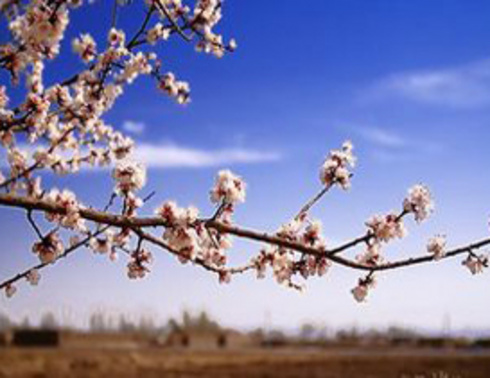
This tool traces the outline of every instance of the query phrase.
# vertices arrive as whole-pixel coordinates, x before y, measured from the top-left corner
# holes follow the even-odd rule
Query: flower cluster
[[[152,65],[150,64],[150,60],[148,56],[141,52],[134,54],[130,54],[129,59],[125,62],[124,67],[121,72],[117,77],[118,81],[124,83],[132,83],[139,75],[146,74],[150,74],[152,71]]]
[[[41,277],[37,269],[32,269],[27,273],[26,278],[27,282],[28,282],[33,286],[37,286]]]
[[[381,245],[378,241],[374,240],[370,240],[366,242],[366,248],[364,252],[356,256],[356,260],[363,265],[368,266],[376,266],[382,263],[385,260],[381,254]]]
[[[370,289],[371,289],[375,288],[377,283],[375,278],[373,275],[369,275],[364,278],[359,279],[358,284],[358,285],[351,290],[351,292],[354,298],[357,302],[364,302],[366,299]]]
[[[10,148],[8,152],[7,158],[10,166],[11,171],[11,175],[14,177],[26,171],[28,164],[27,157],[26,153],[16,148]]]
[[[52,262],[58,258],[64,251],[64,247],[61,239],[58,233],[54,232],[50,232],[49,234],[44,237],[41,241],[34,244],[32,248],[33,253],[37,255],[42,263],[48,263]]]
[[[210,197],[212,202],[217,203],[224,202],[222,203],[232,204],[245,201],[246,193],[246,185],[242,179],[228,170],[219,171],[216,179],[215,184],[210,193]]]
[[[96,57],[97,53],[96,48],[96,44],[94,40],[90,34],[82,34],[79,38],[75,38],[72,42],[73,51],[78,54],[84,62],[90,62]]]
[[[12,284],[7,284],[5,287],[5,294],[7,298],[10,298],[14,296],[17,291],[17,288]]]
[[[167,201],[155,210],[155,214],[163,219],[167,223],[169,227],[187,227],[195,223],[197,219],[198,215],[198,209],[194,207],[183,208],[179,208],[176,202],[172,201]]]
[[[463,262],[462,264],[468,268],[472,275],[478,274],[483,272],[483,268],[487,268],[489,264],[489,261],[488,256],[482,255],[478,256],[470,253],[467,257]]]
[[[146,274],[149,270],[146,265],[151,264],[153,260],[152,254],[147,249],[141,248],[132,253],[130,262],[127,265],[127,274],[130,279],[144,278]]]
[[[420,222],[424,220],[429,217],[433,210],[434,206],[431,194],[429,190],[426,186],[418,184],[409,189],[407,198],[405,199],[403,204],[404,210],[409,213],[413,213],[416,221]]]
[[[271,266],[274,277],[278,283],[294,287],[291,280],[294,274],[299,273],[305,279],[311,276],[324,276],[332,263],[325,256],[303,255],[300,260],[296,260],[295,254],[292,250],[279,246],[270,246],[260,251],[262,252],[252,261],[257,273],[257,278],[264,278],[267,266]],[[308,220],[304,214],[294,219],[280,227],[276,234],[280,238],[322,251],[326,249],[326,245],[325,240],[322,234],[322,223],[318,220]]]
[[[6,92],[6,87],[4,86],[0,86],[0,111],[3,111],[6,106],[7,106],[9,99]]]
[[[171,249],[177,253],[179,260],[183,263],[190,261],[200,261],[209,266],[222,267],[226,262],[226,257],[225,250],[231,248],[231,240],[229,236],[221,234],[208,228],[200,222],[198,222],[198,211],[195,207],[181,208],[173,201],[168,201],[161,205],[156,211],[156,215],[162,218],[167,225],[164,233],[163,238],[166,243]]]
[[[134,192],[139,190],[145,185],[146,181],[146,171],[145,167],[141,164],[130,161],[120,161],[116,166],[113,171],[113,177],[116,182],[115,191],[118,195],[124,196],[128,195],[130,192]]]
[[[170,34],[170,29],[165,27],[162,23],[157,23],[147,32],[146,37],[147,42],[151,45],[155,45],[159,40],[166,40],[169,38]]]
[[[19,73],[26,68],[29,62],[33,61],[37,61],[45,58],[52,59],[59,53],[59,47],[69,20],[67,6],[68,2],[63,2],[58,6],[54,7],[50,6],[50,2],[39,0],[37,1],[32,1],[24,8],[25,12],[19,12],[13,20],[9,22],[9,28],[15,41],[19,47],[17,48],[12,44],[4,45],[0,53],[0,57],[6,61],[6,68],[9,69],[13,77],[17,78]]]
[[[402,220],[402,217],[393,212],[383,215],[376,215],[372,217],[366,222],[366,226],[367,226],[370,232],[374,237],[376,241],[388,242],[392,239],[405,237],[407,233]]]
[[[427,249],[428,253],[432,254],[433,255],[435,260],[439,260],[443,258],[445,256],[446,242],[446,237],[443,235],[437,235],[428,240]]]
[[[352,153],[353,149],[352,143],[348,141],[345,141],[340,150],[332,150],[324,162],[320,170],[320,181],[326,186],[330,186],[334,184],[338,184],[344,189],[348,189],[350,186],[350,181],[351,175],[349,168],[355,166],[356,159]]]
[[[357,261],[362,264],[368,266],[376,266],[382,263],[385,260],[381,254],[381,244],[386,243],[397,238],[402,238],[406,236],[407,232],[403,223],[402,215],[398,215],[393,212],[383,215],[373,215],[366,223],[368,230],[367,236],[365,241],[366,245],[365,251],[356,257]]]
[[[123,47],[125,43],[126,37],[125,33],[123,30],[119,30],[114,28],[111,28],[108,34],[108,43],[109,43],[111,47]]]
[[[90,238],[89,243],[90,248],[96,253],[103,254],[111,254],[114,250],[113,246],[114,240],[114,235],[113,230],[109,229],[104,232],[104,236],[102,237],[99,236]]]
[[[81,207],[74,193],[68,190],[59,191],[58,189],[52,189],[46,197],[46,201],[51,204],[62,207],[64,213],[56,213],[46,212],[45,215],[46,219],[51,222],[58,222],[63,227],[75,230],[82,231],[82,232],[87,230],[84,219],[81,217],[79,212]]]
[[[190,87],[188,83],[184,81],[178,81],[173,73],[169,72],[164,75],[160,78],[158,86],[160,90],[164,92],[175,99],[179,104],[187,104],[190,100]]]

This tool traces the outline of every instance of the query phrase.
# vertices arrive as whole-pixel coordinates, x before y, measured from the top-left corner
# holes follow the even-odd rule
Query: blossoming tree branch
[[[490,242],[489,238],[451,249],[446,246],[445,235],[436,235],[428,241],[426,251],[407,259],[385,261],[383,250],[388,242],[406,236],[404,222],[410,217],[420,224],[434,211],[429,189],[422,185],[412,187],[396,212],[374,216],[365,222],[366,232],[343,245],[331,246],[326,243],[320,220],[311,218],[310,210],[328,191],[338,188],[346,190],[350,187],[355,159],[351,142],[345,142],[340,148],[329,153],[320,168],[318,193],[299,210],[296,216],[272,232],[255,231],[234,223],[233,216],[238,204],[246,201],[246,185],[242,178],[227,170],[219,171],[210,192],[210,199],[215,206],[214,213],[203,217],[195,207],[182,207],[171,201],[163,202],[150,217],[141,214],[147,198],[141,193],[146,181],[145,167],[131,159],[134,144],[131,139],[104,122],[103,116],[123,93],[123,89],[143,74],[154,78],[159,90],[183,104],[190,100],[190,86],[166,70],[158,55],[158,47],[173,37],[194,44],[198,51],[221,57],[237,48],[234,39],[227,41],[214,30],[221,17],[222,5],[220,0],[199,0],[187,5],[180,0],[145,0],[145,16],[132,36],[117,27],[118,12],[135,5],[115,0],[106,39],[96,42],[91,35],[82,33],[72,41],[73,52],[86,64],[80,72],[73,72],[54,85],[44,86],[45,62],[56,58],[72,12],[82,5],[83,0],[2,0],[0,4],[4,22],[8,23],[11,39],[0,47],[0,70],[3,83],[9,75],[12,84],[0,86],[0,140],[6,158],[0,176],[0,205],[25,211],[26,221],[37,238],[31,249],[40,262],[9,278],[3,278],[0,287],[8,297],[13,296],[22,280],[37,286],[41,270],[56,263],[85,247],[114,260],[120,255],[127,258],[127,274],[130,279],[141,279],[149,272],[155,250],[162,250],[173,255],[182,263],[191,263],[216,274],[220,282],[228,283],[233,275],[250,271],[262,279],[270,269],[277,283],[301,289],[306,278],[324,275],[331,266],[337,264],[360,272],[360,278],[351,291],[356,301],[364,301],[376,282],[376,275],[383,271],[459,257],[472,274],[478,274],[488,265],[488,258],[478,252]],[[76,174],[82,167],[111,166],[114,190],[106,206],[100,209],[80,202],[70,189],[44,188],[40,179],[49,170],[59,175]],[[244,266],[230,267],[227,256],[233,236],[258,242],[257,253]],[[21,86],[26,87],[24,99],[15,105],[9,99],[9,91]],[[354,249],[359,252],[356,258],[347,258],[345,252]]]

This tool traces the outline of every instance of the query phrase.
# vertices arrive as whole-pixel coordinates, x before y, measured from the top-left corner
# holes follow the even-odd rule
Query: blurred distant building
[[[14,329],[12,332],[11,341],[11,345],[21,347],[59,347],[61,340],[61,336],[59,330],[39,329]]]
[[[231,330],[204,330],[200,331],[194,330],[189,330],[173,329],[169,333],[161,335],[157,339],[157,344],[164,347],[177,348],[183,348],[203,350],[216,349],[239,349],[249,347],[256,346],[256,341],[250,335]]]

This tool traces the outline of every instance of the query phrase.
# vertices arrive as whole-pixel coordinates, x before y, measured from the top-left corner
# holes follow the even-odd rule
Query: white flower
[[[188,83],[184,81],[178,81],[173,73],[169,72],[164,75],[160,80],[158,86],[162,91],[175,98],[179,104],[184,104],[190,102],[190,88]]]
[[[96,50],[96,45],[94,40],[90,34],[82,34],[79,38],[75,38],[72,42],[73,51],[81,57],[83,61],[88,62],[94,59],[97,53]]]
[[[146,274],[149,270],[145,265],[151,263],[153,258],[151,253],[145,249],[141,249],[138,251],[134,251],[131,257],[131,261],[127,265],[127,270],[128,278],[133,279],[144,278]]]
[[[446,237],[443,235],[437,235],[429,239],[427,246],[427,251],[432,254],[433,254],[435,260],[440,260],[445,255],[446,241]]]
[[[164,28],[163,24],[159,23],[157,23],[154,27],[149,30],[148,31],[146,37],[147,41],[150,45],[154,45],[159,41],[157,40],[161,39],[165,40],[169,38],[170,34],[170,33],[169,29],[165,28]]]
[[[89,244],[91,248],[95,253],[106,254],[112,252],[113,248],[113,237],[114,235],[111,229],[104,231],[104,238],[96,237],[92,237],[89,242]]]
[[[12,175],[15,176],[21,173],[27,169],[27,157],[26,153],[15,148],[13,148],[8,150],[8,161],[10,165],[11,169]]]
[[[110,148],[116,159],[120,160],[130,155],[134,147],[134,141],[129,137],[125,137],[118,133],[117,133],[113,139],[110,143]]]
[[[434,204],[429,190],[426,186],[418,184],[409,189],[407,198],[404,201],[403,207],[406,212],[410,212],[414,213],[415,219],[418,223],[424,220],[433,212],[434,208]]]
[[[51,232],[46,236],[39,242],[35,243],[32,248],[33,253],[37,254],[41,262],[45,264],[52,262],[58,258],[64,251],[63,244],[59,236],[56,232]]]
[[[172,227],[166,229],[164,233],[164,239],[169,246],[180,253],[181,262],[185,262],[188,260],[194,260],[200,250],[200,244],[201,238],[197,234],[193,228],[185,227]]]
[[[310,255],[300,264],[300,273],[305,279],[316,274],[321,277],[327,273],[328,269],[331,265],[331,261],[324,257],[319,257]]]
[[[322,222],[319,220],[312,220],[306,227],[302,237],[304,243],[308,245],[315,246],[325,246],[325,242],[322,233]]]
[[[361,302],[365,301],[366,298],[368,293],[368,287],[365,285],[359,285],[357,286],[351,290],[351,292],[357,302]]]
[[[246,195],[246,185],[242,179],[238,176],[234,174],[229,170],[222,170],[219,171],[215,181],[215,184],[210,193],[211,201],[215,203],[223,202],[226,203],[231,204],[239,202],[244,202]]]
[[[80,215],[79,211],[81,207],[74,193],[69,190],[65,189],[61,192],[57,189],[52,189],[45,200],[54,205],[62,207],[64,211],[64,214],[46,212],[45,216],[47,220],[52,222],[55,221],[64,227],[80,231],[86,231],[85,220]]]
[[[303,220],[302,220],[298,218],[295,218],[290,221],[289,222],[282,225],[280,227],[276,233],[276,235],[282,238],[294,241],[297,241],[299,238],[300,232],[303,225]]]
[[[29,271],[26,276],[26,280],[32,285],[34,286],[38,285],[40,278],[41,277],[38,271],[39,270],[33,269]]]
[[[123,30],[118,30],[114,28],[111,28],[108,34],[108,41],[111,46],[123,46],[125,42],[125,34]]]
[[[370,275],[369,275],[363,279],[359,279],[358,284],[358,285],[351,290],[351,292],[357,302],[364,302],[366,299],[370,289],[374,288],[376,285],[376,280],[374,276]]]
[[[356,260],[363,265],[374,266],[378,265],[383,262],[383,256],[381,256],[381,244],[376,240],[373,242],[369,242],[367,245],[367,249],[360,255],[356,256]]]
[[[352,153],[353,147],[350,141],[345,141],[341,150],[332,150],[324,162],[320,170],[320,179],[323,184],[327,186],[338,184],[344,189],[348,189],[350,186],[350,180],[351,174],[348,167],[354,167],[356,159]]]
[[[113,171],[113,177],[116,181],[116,185],[115,189],[117,194],[124,195],[130,192],[139,190],[145,185],[146,181],[146,170],[144,166],[140,164],[134,162],[126,161],[122,161],[118,163]]]
[[[27,182],[27,196],[34,199],[38,199],[42,197],[43,192],[41,184],[41,177],[39,176]]]
[[[289,253],[283,249],[279,248],[274,254],[272,259],[272,263],[273,273],[276,280],[279,284],[281,284],[289,281],[293,272],[293,261],[291,257],[290,253]]]
[[[176,202],[172,201],[167,201],[155,210],[155,214],[160,217],[170,226],[179,226],[184,227],[192,224],[198,219],[199,210],[193,206],[186,208],[181,208],[177,206]]]
[[[6,87],[4,86],[0,86],[0,109],[4,109],[7,106],[9,99],[6,93]]]
[[[152,71],[152,67],[146,55],[140,51],[136,54],[132,54],[129,58],[125,63],[122,71],[117,78],[119,82],[131,84],[139,75],[144,74],[150,74]]]
[[[235,51],[237,48],[237,43],[235,39],[232,39],[229,41],[228,48],[230,51]]]
[[[483,272],[483,268],[489,267],[488,266],[488,257],[487,257],[483,255],[478,256],[468,255],[468,257],[464,260],[462,264],[468,268],[473,275],[478,274]]]
[[[401,217],[392,212],[384,216],[376,215],[374,216],[366,222],[366,225],[370,230],[374,236],[377,240],[386,242],[392,239],[397,238],[402,238],[406,235],[406,231],[402,221]]]
[[[17,290],[15,286],[13,284],[9,284],[5,286],[5,293],[7,297],[7,298],[11,298],[15,294]]]

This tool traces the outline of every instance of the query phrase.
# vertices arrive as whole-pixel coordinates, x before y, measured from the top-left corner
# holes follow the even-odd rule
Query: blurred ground
[[[74,348],[30,349],[8,348],[0,349],[0,377],[30,377],[41,378],[72,377],[103,378],[116,377],[214,377],[219,378],[234,377],[325,377],[332,378],[342,377],[355,378],[359,377],[442,378],[470,377],[475,378],[490,378],[490,356],[488,352],[467,351],[407,350],[393,349],[377,350],[363,349],[301,350],[284,348],[278,349],[216,350],[205,351],[149,348]]]

